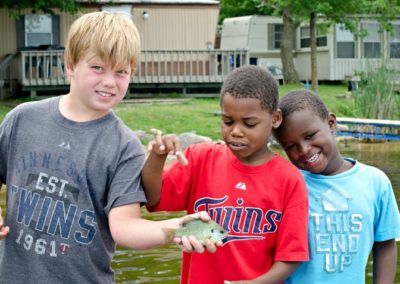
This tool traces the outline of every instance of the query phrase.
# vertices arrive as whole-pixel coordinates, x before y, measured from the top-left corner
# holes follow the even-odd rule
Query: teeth
[[[113,94],[102,92],[98,92],[101,96],[106,97],[111,97],[112,95]]]
[[[319,156],[319,153],[317,153],[315,154],[308,159],[306,161],[310,163],[311,163],[317,160]]]

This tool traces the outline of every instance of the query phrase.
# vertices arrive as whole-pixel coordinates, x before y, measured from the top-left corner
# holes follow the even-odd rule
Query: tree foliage
[[[297,0],[221,0],[221,18],[256,14],[281,16],[289,11],[290,19],[291,23],[295,24],[304,23],[314,28],[310,30],[311,50],[311,63],[313,89],[317,90],[316,64],[317,66],[316,55],[316,34],[317,26],[320,31],[328,30],[336,24],[340,24],[347,29],[351,31],[356,35],[361,37],[366,35],[366,31],[360,28],[359,22],[364,18],[373,19],[377,20],[380,24],[382,30],[390,31],[392,27],[391,21],[397,17],[400,13],[400,4],[398,0]],[[284,70],[288,66],[283,66]]]
[[[243,0],[245,1],[237,0],[220,0],[219,24],[220,23],[221,25],[225,18],[237,17],[251,15],[255,15],[262,14],[262,10],[261,12],[258,6],[257,8],[255,1],[249,0]]]
[[[68,12],[72,14],[76,13],[80,7],[79,2],[72,0],[0,0],[0,8],[5,8],[9,9],[11,15],[18,17],[17,16],[21,15],[24,9],[30,9],[33,13],[42,12],[48,14],[54,14],[53,8],[54,9],[58,8],[62,11]]]

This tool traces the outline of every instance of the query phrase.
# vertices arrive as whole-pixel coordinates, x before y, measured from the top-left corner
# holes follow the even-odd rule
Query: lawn
[[[120,104],[116,109],[117,113],[131,129],[138,130],[148,130],[151,128],[157,128],[166,133],[174,133],[193,132],[197,134],[210,137],[214,140],[220,138],[220,123],[218,114],[219,108],[219,98],[198,98],[196,99],[191,99],[186,102],[172,105],[152,103],[148,104]],[[337,95],[343,94],[347,91],[347,87],[343,85],[321,85],[319,89],[319,93],[330,110],[338,116],[352,116],[351,110],[354,104],[353,100],[349,99],[336,99]],[[304,85],[285,85],[280,87],[280,94],[283,95],[291,90],[302,88],[304,89]]]
[[[173,104],[150,103],[144,104],[120,104],[115,109],[116,112],[129,127],[134,130],[142,130],[147,131],[152,128],[156,128],[160,129],[165,133],[174,133],[193,132],[200,135],[208,136],[215,140],[220,137],[220,129],[218,113],[219,109],[219,98],[191,98],[184,102]],[[348,88],[344,85],[319,85],[319,94],[332,112],[336,113],[337,116],[346,116],[351,117],[354,104],[353,100],[349,99],[336,99],[337,95],[345,94]],[[8,100],[0,102],[0,121],[17,102]],[[297,85],[286,85],[280,86],[280,94],[283,95],[291,90],[298,89],[304,89],[303,85],[299,84]]]

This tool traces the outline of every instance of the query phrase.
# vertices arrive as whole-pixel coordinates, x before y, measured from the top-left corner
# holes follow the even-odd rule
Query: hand
[[[185,156],[180,150],[180,143],[179,139],[176,135],[172,134],[163,136],[161,131],[153,128],[149,131],[155,135],[155,140],[150,141],[148,145],[147,150],[159,155],[168,155],[168,153],[172,151],[182,165],[187,166],[188,162]]]
[[[210,253],[216,252],[217,248],[223,245],[222,241],[214,243],[209,240],[207,240],[203,243],[199,241],[196,237],[192,236],[184,236],[181,238],[177,237],[173,239],[177,245],[181,247],[184,252],[190,253],[194,252],[201,253],[207,251]],[[180,226],[191,221],[195,219],[200,219],[205,222],[212,220],[206,211],[203,211],[189,215],[183,216],[185,217],[180,218]]]
[[[0,240],[4,239],[7,236],[9,232],[9,228],[8,226],[4,226],[4,221],[2,217],[2,210],[0,206]]]

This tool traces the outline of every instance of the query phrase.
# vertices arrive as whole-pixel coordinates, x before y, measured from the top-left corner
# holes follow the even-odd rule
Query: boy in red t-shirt
[[[281,112],[277,109],[278,97],[278,87],[274,78],[262,68],[254,66],[243,66],[231,72],[222,86],[220,99],[221,113],[221,131],[225,144],[207,143],[190,146],[185,152],[188,164],[184,165],[176,161],[164,170],[166,158],[170,151],[179,155],[179,142],[176,135],[159,136],[148,144],[150,153],[142,172],[142,182],[148,199],[147,208],[151,211],[174,211],[185,210],[190,213],[204,210],[229,233],[215,253],[215,244],[206,243],[208,252],[201,254],[192,254],[184,253],[182,266],[181,283],[222,284],[242,280],[253,280],[264,283],[280,283],[292,273],[301,262],[308,260],[307,226],[308,220],[308,203],[306,187],[299,171],[285,159],[271,151],[267,144],[272,128],[278,128],[282,119]]]

